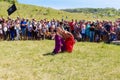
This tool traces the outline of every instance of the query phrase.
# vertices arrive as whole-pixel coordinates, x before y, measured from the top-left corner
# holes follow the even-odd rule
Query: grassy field
[[[46,41],[11,41],[9,42],[5,41],[1,41],[0,44],[0,80],[120,80],[120,46],[113,45],[109,45],[102,43],[99,44],[95,43],[90,43],[84,42],[86,43],[79,42],[81,43],[76,43],[74,49],[73,53],[62,53],[54,56],[49,54],[53,50],[54,46],[54,41],[44,40]]]

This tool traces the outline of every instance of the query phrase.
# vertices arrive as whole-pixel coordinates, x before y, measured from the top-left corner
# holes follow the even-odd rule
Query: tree
[[[18,1],[16,0],[0,0],[0,1],[4,1],[8,2],[12,4],[14,3],[18,3]]]

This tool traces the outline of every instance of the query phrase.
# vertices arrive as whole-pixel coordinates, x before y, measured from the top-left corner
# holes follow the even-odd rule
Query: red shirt
[[[70,22],[69,25],[71,30],[74,30],[74,22]]]

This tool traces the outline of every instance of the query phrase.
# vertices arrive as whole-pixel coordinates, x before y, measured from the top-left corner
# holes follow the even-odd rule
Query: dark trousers
[[[16,31],[12,30],[10,32],[10,39],[13,40],[14,40],[15,32]]]
[[[4,40],[8,39],[7,38],[7,31],[3,31]]]
[[[37,40],[37,32],[34,32],[33,30],[32,34],[32,38],[33,40]]]
[[[82,41],[85,41],[86,36],[85,33],[81,33],[82,37]]]

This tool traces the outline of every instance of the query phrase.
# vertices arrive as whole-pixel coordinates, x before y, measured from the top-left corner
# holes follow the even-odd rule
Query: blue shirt
[[[21,28],[26,28],[26,26],[27,22],[23,21],[21,21]],[[24,23],[25,26],[23,26]]]

